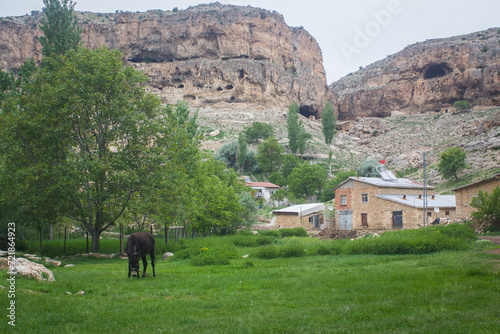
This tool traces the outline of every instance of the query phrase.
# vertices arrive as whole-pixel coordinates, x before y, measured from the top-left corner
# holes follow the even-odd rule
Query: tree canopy
[[[43,12],[44,16],[41,21],[40,28],[44,35],[38,38],[42,46],[42,54],[45,58],[53,54],[60,55],[70,50],[75,49],[79,46],[81,38],[81,28],[77,26],[77,20],[74,14],[74,7],[76,3],[68,0],[43,0],[44,5]]]
[[[367,158],[361,163],[359,168],[358,170],[359,172],[359,176],[364,177],[380,177],[380,175],[377,170],[377,167],[380,165],[379,162],[371,158]]]
[[[298,198],[304,197],[309,198],[314,195],[321,195],[322,188],[327,178],[327,173],[325,169],[320,166],[307,163],[303,163],[300,167],[294,168],[292,172],[289,176],[289,184],[288,191],[293,195]]]
[[[325,141],[326,144],[330,145],[336,132],[336,121],[333,106],[330,102],[327,102],[324,107],[323,110],[321,117],[323,127],[322,130],[324,135]]]
[[[263,142],[258,146],[258,150],[257,159],[258,160],[260,169],[270,174],[274,171],[279,170],[282,164],[284,151],[282,146],[278,142],[276,138],[270,137]]]
[[[264,140],[272,136],[274,131],[272,125],[270,124],[259,122],[252,122],[252,124],[244,130],[246,137],[247,141],[249,144],[253,143],[257,143],[260,139]]]
[[[487,227],[491,225],[495,227],[498,230],[500,227],[500,186],[496,186],[491,193],[479,191],[477,196],[472,198],[471,205],[478,210],[471,214],[474,219],[481,224]]]
[[[442,176],[447,179],[454,177],[458,181],[458,173],[467,167],[465,160],[467,154],[459,147],[452,147],[443,151],[440,155],[441,160],[438,163],[438,169]]]
[[[84,225],[92,235],[92,250],[99,250],[99,235],[113,224],[123,213],[131,201],[139,194],[147,194],[167,186],[170,181],[178,180],[188,167],[196,150],[194,143],[187,136],[187,131],[171,118],[161,116],[164,112],[158,98],[145,92],[142,83],[146,80],[144,76],[130,67],[124,66],[121,53],[103,48],[95,50],[81,48],[45,59],[47,65],[37,71],[29,83],[25,85],[21,94],[3,108],[0,121],[1,151],[5,152],[1,183],[10,202],[15,204],[19,217],[34,217],[46,221],[52,221],[58,216],[66,216]]]

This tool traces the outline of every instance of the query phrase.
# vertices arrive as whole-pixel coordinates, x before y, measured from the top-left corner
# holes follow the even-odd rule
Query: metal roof
[[[382,199],[392,201],[401,204],[416,208],[423,208],[423,196],[417,195],[376,195],[376,197]],[[455,195],[435,195],[433,196],[427,196],[428,208],[456,208],[456,200]]]
[[[399,178],[389,180],[385,180],[381,178],[365,177],[349,177],[348,179],[335,188],[336,189],[342,185],[350,180],[353,180],[373,185],[378,187],[391,188],[408,188],[423,189],[423,183],[417,182],[411,180]],[[434,189],[434,187],[428,185],[427,188],[430,189]]]
[[[312,213],[324,210],[325,207],[323,203],[312,203],[308,204],[301,204],[292,206],[285,208],[279,210],[273,211],[273,214],[279,213],[284,214],[296,214],[300,217],[305,216]]]
[[[490,178],[486,179],[473,183],[466,185],[453,189],[451,190],[454,191],[455,191],[472,186],[485,182],[492,181],[490,180],[498,179],[500,177],[500,173],[494,175]]]

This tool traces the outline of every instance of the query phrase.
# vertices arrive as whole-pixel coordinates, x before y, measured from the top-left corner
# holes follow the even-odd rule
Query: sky
[[[302,26],[317,40],[322,51],[324,65],[327,75],[327,82],[331,83],[348,74],[397,52],[411,44],[429,39],[449,37],[465,34],[496,27],[500,28],[500,0],[328,0],[219,0],[220,3],[245,6],[249,5],[275,11],[283,15],[287,25],[295,27]],[[79,11],[88,11],[106,13],[118,10],[135,12],[153,9],[170,10],[175,7],[183,9],[200,4],[214,1],[168,0],[77,0],[75,9]],[[0,0],[0,17],[9,16],[20,16],[43,8],[43,0],[24,0],[18,1]]]

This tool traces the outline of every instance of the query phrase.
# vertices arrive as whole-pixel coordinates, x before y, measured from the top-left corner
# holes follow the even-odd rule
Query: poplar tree
[[[336,131],[336,123],[334,111],[332,104],[328,101],[325,105],[321,116],[323,128],[322,130],[325,138],[325,143],[329,145],[332,143],[333,137],[335,135]]]
[[[76,49],[80,44],[81,36],[81,28],[77,26],[77,20],[74,14],[74,7],[76,3],[68,0],[43,0],[44,5],[43,12],[44,16],[39,27],[44,35],[38,38],[42,46],[42,55],[45,57],[55,54],[60,55],[72,49]]]

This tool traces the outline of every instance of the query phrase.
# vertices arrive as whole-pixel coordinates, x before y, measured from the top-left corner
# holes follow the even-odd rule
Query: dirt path
[[[480,236],[477,238],[484,240],[489,240],[497,244],[500,244],[500,236]]]

